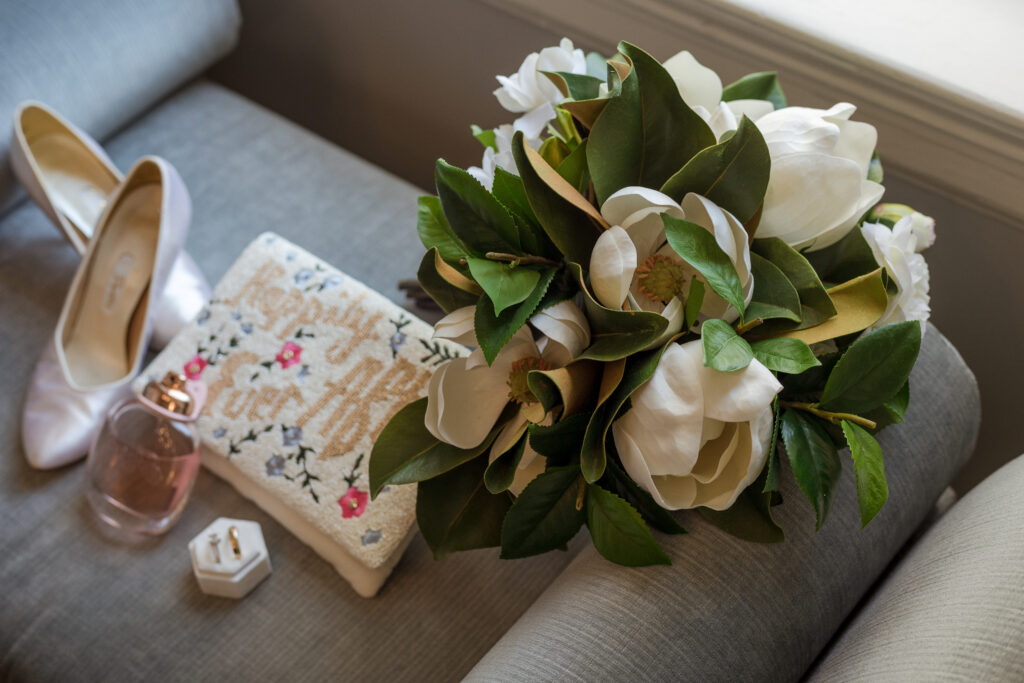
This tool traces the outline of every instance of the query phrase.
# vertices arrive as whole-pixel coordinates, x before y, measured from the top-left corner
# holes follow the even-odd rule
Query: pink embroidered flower
[[[197,354],[193,358],[186,362],[183,368],[184,372],[188,380],[197,380],[201,377],[203,370],[210,364]]]
[[[291,366],[300,362],[302,347],[292,342],[286,342],[282,348],[281,352],[274,357],[280,363],[282,368],[286,369]]]
[[[352,486],[347,491],[338,501],[339,506],[341,507],[343,518],[359,517],[363,514],[366,508],[369,498],[368,492],[360,491],[358,487]]]

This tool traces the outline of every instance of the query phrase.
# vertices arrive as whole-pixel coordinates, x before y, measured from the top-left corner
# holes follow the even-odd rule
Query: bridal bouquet
[[[683,532],[674,510],[693,509],[729,533],[758,543],[784,540],[772,514],[787,466],[815,512],[817,528],[826,521],[842,467],[841,448],[850,448],[863,526],[878,513],[889,495],[877,431],[901,420],[909,404],[911,375],[928,315],[928,269],[920,252],[934,240],[934,221],[900,204],[879,204],[884,190],[873,125],[852,120],[856,107],[842,102],[826,110],[789,106],[774,73],[754,73],[724,88],[718,76],[684,51],[663,63],[625,41],[611,59],[584,53],[568,40],[528,56],[517,73],[499,78],[498,101],[519,118],[492,130],[472,129],[485,148],[481,166],[463,170],[440,160],[436,164],[436,195],[420,198],[417,230],[426,250],[417,275],[422,286],[446,312],[434,335],[469,347],[457,357],[447,353],[429,383],[428,395],[397,412],[377,438],[369,466],[372,496],[388,485],[418,482],[417,524],[435,554],[499,545],[503,558],[518,558],[564,547],[585,524],[599,553],[626,566],[670,562],[650,528],[669,534]]]

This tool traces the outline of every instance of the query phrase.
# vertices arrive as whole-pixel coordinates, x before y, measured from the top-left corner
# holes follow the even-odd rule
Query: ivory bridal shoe
[[[15,174],[30,196],[62,232],[79,254],[84,254],[101,212],[122,179],[122,175],[98,143],[47,106],[37,102],[25,102],[15,111],[11,152],[11,164]],[[189,254],[182,253],[172,268],[166,291],[159,300],[154,324],[153,345],[160,349],[203,308],[210,295],[210,286]]]
[[[158,157],[146,157],[137,162],[106,203],[66,296],[52,342],[38,363],[25,401],[22,434],[27,459],[37,469],[62,466],[85,455],[102,423],[103,416],[114,403],[130,394],[130,383],[139,372],[151,337],[156,303],[163,292],[186,237],[191,211],[187,190],[173,166]]]

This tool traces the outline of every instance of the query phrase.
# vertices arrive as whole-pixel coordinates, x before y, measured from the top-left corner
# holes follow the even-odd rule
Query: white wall
[[[214,78],[354,152],[426,189],[432,185],[433,163],[438,156],[463,166],[479,163],[480,145],[468,135],[468,124],[495,125],[510,118],[493,100],[494,74],[514,71],[526,53],[557,42],[562,32],[542,18],[527,22],[477,0],[383,0],[371,3],[333,2],[326,0],[241,0],[244,20],[240,47],[214,70]],[[937,218],[939,239],[928,255],[932,273],[933,320],[961,351],[981,384],[984,419],[977,453],[955,484],[963,491],[1024,450],[1024,440],[1014,428],[1022,414],[1016,388],[1024,385],[1024,279],[1020,262],[1024,254],[1024,227],[988,214],[961,197],[923,186],[921,176],[901,175],[899,159],[886,157],[886,130],[880,129],[880,150],[887,167],[887,199],[908,203]],[[662,59],[699,39],[666,25],[624,26],[622,38],[637,42]],[[789,82],[790,102],[825,106],[840,98],[824,88]],[[728,81],[748,71],[772,68],[768,63],[745,64],[743,60],[712,57],[704,59]],[[568,34],[583,48],[612,52],[614,43],[599,44],[590,30]],[[395,248],[415,246],[414,216],[409,217],[409,243]]]

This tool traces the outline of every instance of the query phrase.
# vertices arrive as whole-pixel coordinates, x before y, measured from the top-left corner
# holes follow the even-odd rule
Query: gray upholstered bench
[[[783,546],[758,546],[737,541],[691,518],[688,535],[662,540],[675,560],[671,568],[628,569],[608,564],[587,547],[509,564],[486,550],[434,562],[422,541],[415,541],[378,598],[359,599],[331,567],[225,484],[202,472],[184,517],[168,536],[137,545],[112,542],[91,518],[82,494],[81,465],[50,473],[30,470],[21,454],[20,403],[36,357],[52,330],[77,258],[36,207],[19,200],[6,167],[6,140],[0,145],[0,282],[0,362],[5,380],[0,409],[0,677],[13,680],[451,680],[466,676],[487,680],[589,679],[795,680],[806,673],[928,514],[934,502],[972,452],[979,420],[974,378],[942,334],[930,328],[912,381],[915,397],[906,425],[883,436],[892,499],[867,531],[860,533],[850,467],[827,527],[815,535],[804,505],[786,506],[781,516],[790,540]],[[196,205],[188,247],[211,281],[216,281],[248,241],[264,230],[274,230],[400,302],[396,282],[414,272],[419,257],[414,232],[416,189],[218,86],[194,78],[233,44],[239,16],[232,0],[112,0],[102,3],[38,0],[0,5],[0,121],[24,98],[42,99],[102,139],[122,169],[147,152],[162,155],[180,169]],[[184,544],[213,518],[222,515],[256,519],[264,528],[275,569],[271,579],[240,603],[204,596],[192,580]],[[885,651],[885,613],[917,567],[928,564],[932,548],[988,509],[988,499],[1006,513],[1019,506],[1001,481],[970,495],[912,553],[871,603],[819,667],[819,676],[844,678],[843,666],[867,672],[859,653]],[[999,542],[1009,522],[980,541]],[[1006,476],[1024,480],[1024,466],[1015,465]],[[903,613],[899,625],[915,624],[915,613]],[[1005,578],[1001,563],[988,574]],[[1020,635],[1019,621],[1005,633]],[[995,665],[1011,664],[1007,653]]]

